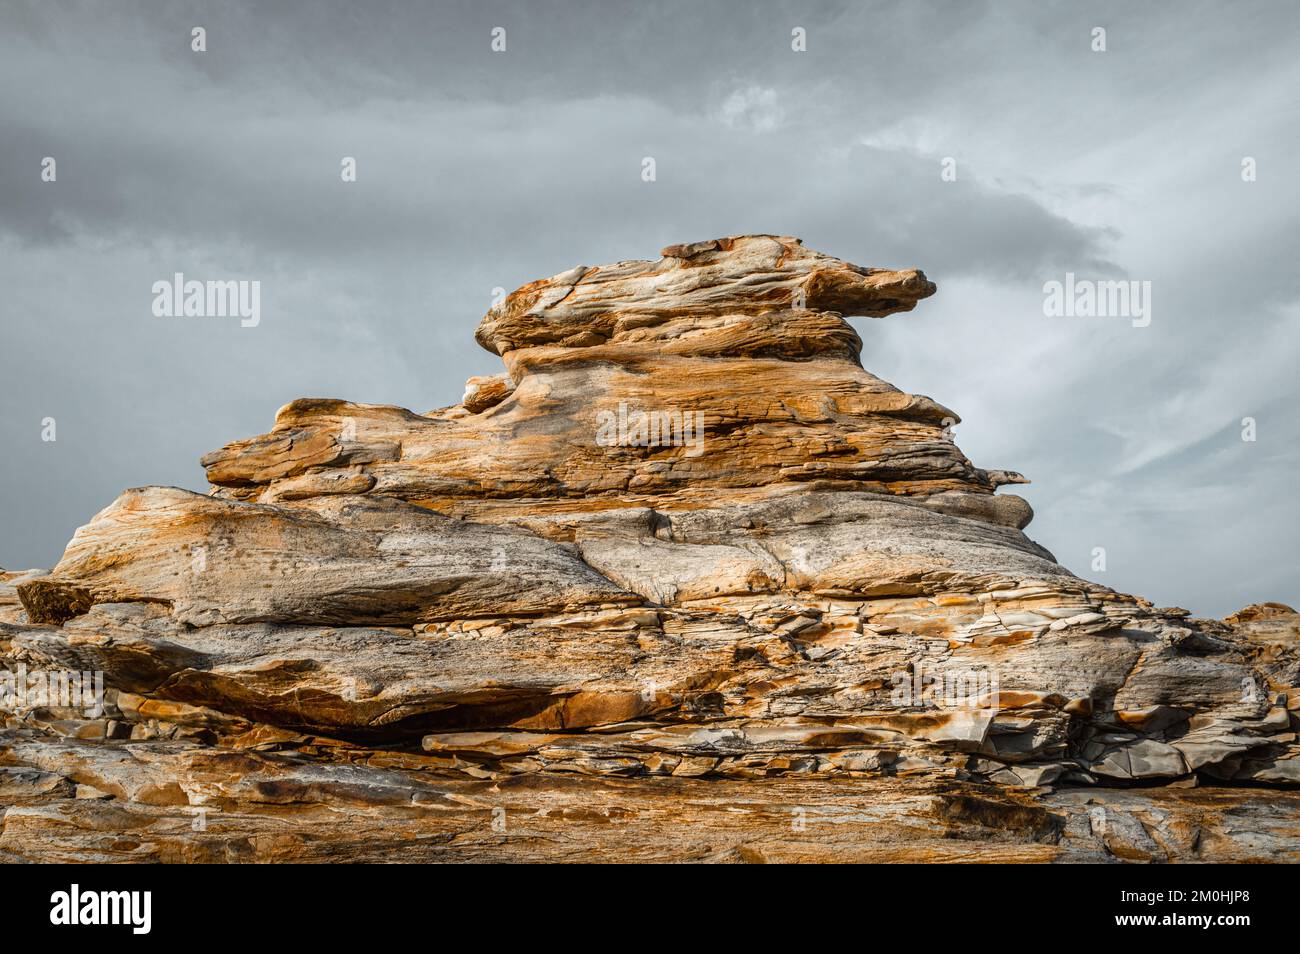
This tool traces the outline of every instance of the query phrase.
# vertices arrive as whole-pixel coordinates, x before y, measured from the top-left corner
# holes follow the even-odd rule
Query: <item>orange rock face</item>
[[[718,498],[753,500],[800,489],[846,489],[927,498],[951,492],[951,506],[974,508],[1009,525],[1022,526],[1030,514],[1022,500],[989,500],[996,485],[1020,478],[977,469],[963,456],[947,434],[957,415],[926,397],[902,393],[860,368],[860,340],[842,314],[881,316],[911,309],[935,288],[920,272],[859,268],[805,249],[793,238],[749,236],[668,248],[662,260],[585,268],[522,287],[484,318],[475,337],[506,362],[506,378],[471,381],[464,406],[422,416],[397,408],[311,400],[296,401],[281,410],[270,434],[232,444],[204,458],[210,482],[231,498],[267,502],[363,492],[394,496],[450,514],[491,520],[546,511],[585,511],[650,502],[663,507],[696,507]]]
[[[461,405],[428,413],[315,398],[283,407],[268,434],[232,443],[203,458],[212,496],[159,487],[130,490],[78,531],[56,568],[0,578],[0,640],[8,668],[103,674],[102,711],[47,702],[16,709],[4,733],[12,803],[0,841],[16,857],[292,860],[465,857],[486,860],[968,860],[972,841],[1001,860],[1248,860],[1292,854],[1299,747],[1300,616],[1281,604],[1258,604],[1222,621],[1201,620],[1077,578],[1022,532],[1033,516],[1027,502],[997,490],[1024,477],[974,466],[950,439],[956,415],[927,397],[902,393],[860,367],[860,339],[845,317],[905,313],[936,290],[920,271],[861,268],[806,249],[794,238],[758,235],[667,247],[659,260],[577,268],[519,289],[481,320],[476,339],[505,362],[502,375],[470,379]],[[200,808],[224,811],[244,833],[196,835],[185,813]],[[494,825],[523,811],[531,838],[502,839]],[[656,822],[668,812],[699,836],[664,840]],[[371,828],[340,825],[337,808],[364,807]],[[104,835],[116,824],[132,826],[130,849]],[[872,829],[840,823],[869,803]]]

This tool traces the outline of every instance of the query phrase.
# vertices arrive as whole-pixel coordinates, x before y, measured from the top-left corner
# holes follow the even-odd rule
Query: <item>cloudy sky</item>
[[[493,292],[584,264],[655,256],[662,245],[754,231],[799,235],[809,246],[860,264],[923,268],[940,291],[909,316],[856,321],[869,371],[959,411],[958,444],[980,466],[1024,471],[1038,516],[1028,531],[1077,574],[1215,617],[1268,598],[1300,606],[1298,352],[1300,341],[1300,192],[1295,165],[1300,139],[1300,5],[1195,3],[787,2],[76,3],[44,1],[0,6],[0,430],[0,567],[52,566],[74,529],[130,485],[169,484],[205,490],[198,456],[230,440],[267,431],[277,407],[298,396],[326,396],[428,409],[458,401],[466,376],[500,370],[471,335]],[[262,323],[155,319],[151,285],[179,271],[196,278],[248,278],[262,282]],[[1044,316],[1042,284],[1065,276],[1152,282],[1152,322]],[[341,157],[357,157],[358,182],[340,181]],[[57,159],[57,181],[41,181],[43,157]],[[641,181],[644,156],[656,158],[657,182]],[[194,26],[206,29],[207,52],[191,51]],[[506,29],[506,52],[490,50],[493,27]],[[1257,181],[1242,181],[1242,157],[1255,158]],[[790,49],[793,28],[806,30],[806,53]],[[1092,570],[1094,547],[1106,548],[1106,571]],[[42,441],[43,419],[55,418],[57,440]],[[943,159],[955,159],[956,182],[940,178]],[[1256,441],[1242,440],[1244,417],[1255,418]],[[1094,27],[1104,27],[1106,51],[1094,52]]]

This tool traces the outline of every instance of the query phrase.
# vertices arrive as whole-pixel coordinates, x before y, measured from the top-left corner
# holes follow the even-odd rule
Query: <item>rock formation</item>
[[[27,697],[7,715],[0,768],[5,857],[40,860],[1296,860],[1300,773],[1300,616],[1281,604],[1254,605],[1222,621],[1197,619],[1076,577],[1022,532],[1033,514],[1024,499],[995,491],[1024,477],[972,465],[950,438],[957,415],[927,397],[905,394],[862,369],[851,317],[907,312],[936,289],[919,271],[855,267],[777,236],[745,236],[664,248],[661,259],[579,268],[520,288],[482,319],[475,338],[504,361],[504,374],[470,379],[461,405],[425,413],[338,400],[298,399],[280,410],[270,431],[205,456],[210,495],[159,487],[131,489],[77,531],[56,568],[0,577],[0,647],[10,674],[102,673],[104,712]]]

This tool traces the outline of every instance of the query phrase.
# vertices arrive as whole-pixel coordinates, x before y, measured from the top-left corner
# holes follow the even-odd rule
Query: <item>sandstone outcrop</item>
[[[951,439],[957,415],[927,397],[903,393],[861,368],[861,340],[845,318],[907,312],[936,289],[919,271],[855,267],[778,236],[744,236],[665,248],[660,259],[576,269],[520,288],[484,317],[475,337],[505,362],[504,374],[470,379],[461,405],[421,414],[395,407],[306,398],[282,407],[271,430],[204,456],[210,495],[159,487],[129,490],[77,532],[55,568],[0,575],[0,645],[8,671],[102,673],[103,712],[48,699],[11,708],[0,753],[5,816],[0,849],[13,859],[322,860],[1294,860],[1300,779],[1300,616],[1281,603],[1256,604],[1222,621],[1204,620],[1077,578],[1024,534],[1031,507],[999,487],[1025,482],[1017,472],[977,468]]]

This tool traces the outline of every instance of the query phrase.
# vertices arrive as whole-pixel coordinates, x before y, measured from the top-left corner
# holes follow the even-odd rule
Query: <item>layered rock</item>
[[[150,834],[148,857],[319,859],[321,837],[348,858],[377,856],[330,820],[331,808],[356,803],[401,833],[384,852],[412,838],[451,834],[465,856],[488,858],[609,857],[961,859],[922,829],[1001,846],[1006,860],[1251,858],[1295,849],[1285,834],[1299,796],[1254,788],[1299,785],[1300,617],[1280,603],[1254,606],[1223,621],[1198,620],[1077,578],[1022,532],[1033,514],[1021,498],[995,492],[1021,475],[975,467],[950,439],[956,415],[927,397],[905,394],[861,369],[859,337],[844,318],[907,312],[936,289],[920,272],[854,267],[777,236],[746,236],[666,248],[661,259],[580,268],[520,288],[482,319],[476,340],[505,361],[504,375],[470,379],[462,404],[421,415],[400,408],[307,398],[282,408],[271,431],[205,456],[211,496],[166,488],[132,489],[78,531],[57,567],[0,579],[0,642],[9,666],[104,673],[108,699],[103,715],[35,705],[11,718],[5,755],[17,794],[0,842],[18,857],[104,856],[104,812]],[[466,830],[513,808],[505,792],[525,793],[535,812],[573,814],[568,849],[545,849],[546,824],[521,841]],[[260,837],[295,832],[266,851],[190,834],[175,814],[214,805]],[[838,824],[789,830],[790,812],[839,814],[857,804],[891,823],[858,844]],[[652,819],[672,810],[705,827],[699,844],[654,845]],[[751,801],[762,806],[743,822],[708,807]],[[291,792],[302,817],[287,817],[264,792]],[[473,803],[469,817],[428,808]]]
[[[1029,519],[1024,502],[994,501],[993,488],[1017,476],[981,471],[965,458],[946,434],[957,415],[926,397],[905,394],[861,369],[859,337],[840,314],[881,315],[909,309],[935,289],[919,272],[861,269],[806,250],[793,239],[755,236],[667,248],[663,260],[578,269],[518,289],[482,320],[476,339],[506,361],[506,378],[471,380],[465,405],[421,416],[399,408],[315,400],[294,401],[280,411],[270,434],[229,445],[203,458],[209,481],[230,499],[289,502],[335,494],[369,493],[394,496],[453,515],[496,521],[515,516],[644,505],[701,506],[725,490],[729,499],[754,501],[783,490],[833,488],[932,498],[950,491],[954,506],[985,507],[1013,526]],[[601,414],[691,414],[706,421],[707,439],[681,448],[598,443]]]

